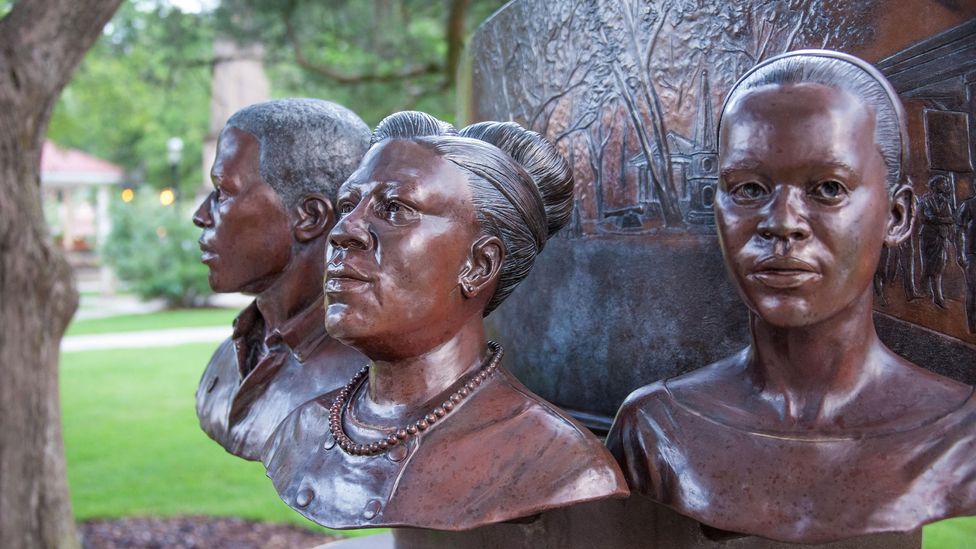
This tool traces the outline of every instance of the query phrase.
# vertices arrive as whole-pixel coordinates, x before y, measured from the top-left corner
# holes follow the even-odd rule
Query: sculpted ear
[[[486,292],[494,290],[501,269],[501,265],[504,258],[504,247],[500,239],[494,236],[483,236],[474,241],[468,261],[459,278],[462,294],[468,298],[473,298]]]
[[[321,237],[327,234],[334,224],[335,220],[334,210],[331,201],[320,193],[313,193],[303,196],[295,207],[296,221],[294,227],[295,238],[300,242],[307,242]]]
[[[892,195],[885,244],[888,248],[899,245],[911,236],[916,213],[916,198],[912,186],[908,183],[901,183]]]

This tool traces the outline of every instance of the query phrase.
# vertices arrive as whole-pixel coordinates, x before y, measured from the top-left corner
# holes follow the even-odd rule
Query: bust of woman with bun
[[[893,353],[878,339],[873,322],[873,275],[883,247],[895,247],[911,235],[914,197],[902,170],[908,143],[902,107],[890,85],[874,67],[850,55],[820,50],[785,53],[755,66],[732,87],[718,124],[720,178],[715,204],[716,222],[727,269],[748,309],[752,343],[741,352],[691,373],[647,386],[631,394],[618,413],[607,441],[633,489],[711,527],[790,542],[817,543],[874,533],[914,530],[931,521],[976,512],[976,404],[972,388],[922,369]]]
[[[486,338],[483,318],[502,303],[525,277],[550,236],[569,220],[573,196],[573,178],[566,162],[546,139],[513,123],[479,123],[460,131],[421,112],[400,112],[385,119],[374,132],[373,144],[356,172],[341,186],[336,205],[341,218],[332,232],[325,287],[327,298],[326,324],[329,334],[366,355],[371,362],[342,390],[321,396],[295,411],[283,422],[265,450],[264,462],[280,496],[291,507],[313,521],[331,528],[410,526],[454,531],[529,516],[548,509],[629,493],[619,469],[599,440],[560,410],[531,392],[501,366],[503,349]]]

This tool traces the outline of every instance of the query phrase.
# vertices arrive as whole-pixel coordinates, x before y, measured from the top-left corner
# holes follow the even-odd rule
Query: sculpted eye
[[[813,189],[812,194],[818,198],[830,201],[835,201],[844,197],[848,192],[844,185],[838,181],[834,180],[827,180],[819,183]]]
[[[415,220],[419,217],[419,213],[413,207],[395,199],[389,199],[378,207],[378,212],[391,223],[395,225],[402,225],[407,224]]]
[[[769,194],[766,188],[758,182],[745,182],[733,188],[730,194],[738,201],[753,201],[761,199]]]
[[[339,205],[338,211],[340,216],[344,216],[352,212],[354,208],[354,206],[351,202],[347,201],[342,201]]]

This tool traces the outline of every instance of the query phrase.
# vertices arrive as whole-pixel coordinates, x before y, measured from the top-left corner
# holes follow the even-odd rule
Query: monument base
[[[809,545],[780,542],[752,536],[741,536],[713,530],[706,531],[699,523],[645,498],[632,497],[626,500],[605,500],[543,513],[531,522],[495,524],[467,531],[455,532],[403,528],[393,530],[393,546],[397,549],[440,549],[462,547],[466,549],[509,549],[515,547],[531,547],[537,549],[592,549],[596,548],[629,549],[782,549],[802,547],[812,549],[920,549],[922,532],[874,534],[826,544]]]

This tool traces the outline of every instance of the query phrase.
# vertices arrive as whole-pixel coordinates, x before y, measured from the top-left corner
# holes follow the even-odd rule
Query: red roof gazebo
[[[99,243],[107,236],[110,229],[108,202],[112,186],[123,181],[124,170],[119,166],[76,149],[63,148],[48,140],[44,142],[41,159],[41,185],[47,197],[58,201],[58,222],[54,229],[61,234],[62,245],[65,250],[85,249],[88,239]],[[94,189],[94,206],[90,200],[91,194],[90,189]]]

